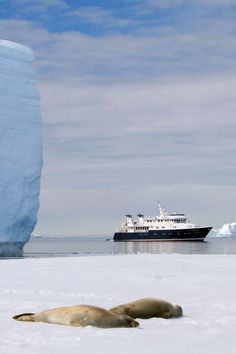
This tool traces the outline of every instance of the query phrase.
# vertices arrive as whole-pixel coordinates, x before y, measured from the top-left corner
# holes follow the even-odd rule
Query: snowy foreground
[[[181,353],[214,353],[235,354],[236,339],[236,255],[142,255],[128,255],[68,258],[0,260],[0,326],[1,330],[0,343],[1,353],[7,353],[56,354],[64,353],[76,354],[97,353],[105,354],[152,353],[164,354]],[[41,323],[17,322],[10,317],[21,312],[35,312],[53,307],[76,304],[91,304],[107,308],[142,297],[160,297],[183,306],[184,318],[167,320],[161,319],[139,320],[140,328],[101,329],[89,327],[79,328]]]

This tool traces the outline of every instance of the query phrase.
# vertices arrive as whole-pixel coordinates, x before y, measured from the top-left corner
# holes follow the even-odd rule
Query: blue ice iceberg
[[[23,246],[28,241],[37,221],[37,213],[39,206],[40,178],[41,174],[42,162],[41,121],[39,100],[40,98],[35,86],[35,74],[32,66],[33,54],[30,48],[4,40],[0,40],[0,256],[21,256],[23,253]]]
[[[221,229],[219,231],[219,236],[221,236],[228,237],[226,236],[232,237],[232,236],[236,237],[236,223],[234,222],[232,223],[228,223],[223,225]]]

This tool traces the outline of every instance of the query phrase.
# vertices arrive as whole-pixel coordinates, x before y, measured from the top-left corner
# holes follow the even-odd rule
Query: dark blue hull
[[[158,230],[150,230],[147,232],[115,232],[113,239],[115,241],[203,241],[212,228],[213,227],[202,227],[200,228],[180,229]]]

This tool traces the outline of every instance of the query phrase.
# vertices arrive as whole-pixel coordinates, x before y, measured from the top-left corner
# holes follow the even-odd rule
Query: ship
[[[115,231],[113,239],[115,241],[203,241],[212,228],[211,226],[201,226],[191,223],[183,213],[168,213],[158,202],[159,215],[152,217],[146,217],[142,214],[137,214],[138,218],[136,222],[129,213],[126,217],[125,222]]]

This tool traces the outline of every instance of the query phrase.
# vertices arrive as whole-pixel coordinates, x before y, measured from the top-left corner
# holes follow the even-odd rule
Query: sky
[[[135,214],[156,215],[158,201],[171,212],[185,212],[194,223],[220,228],[224,223],[235,222],[236,164],[236,119],[236,0],[153,0],[105,1],[39,0],[0,0],[0,38],[17,42],[32,48],[35,55],[34,67],[37,72],[37,86],[40,91],[43,127],[43,157],[44,163],[41,184],[40,208],[35,233],[50,235],[112,235],[127,213]]]

